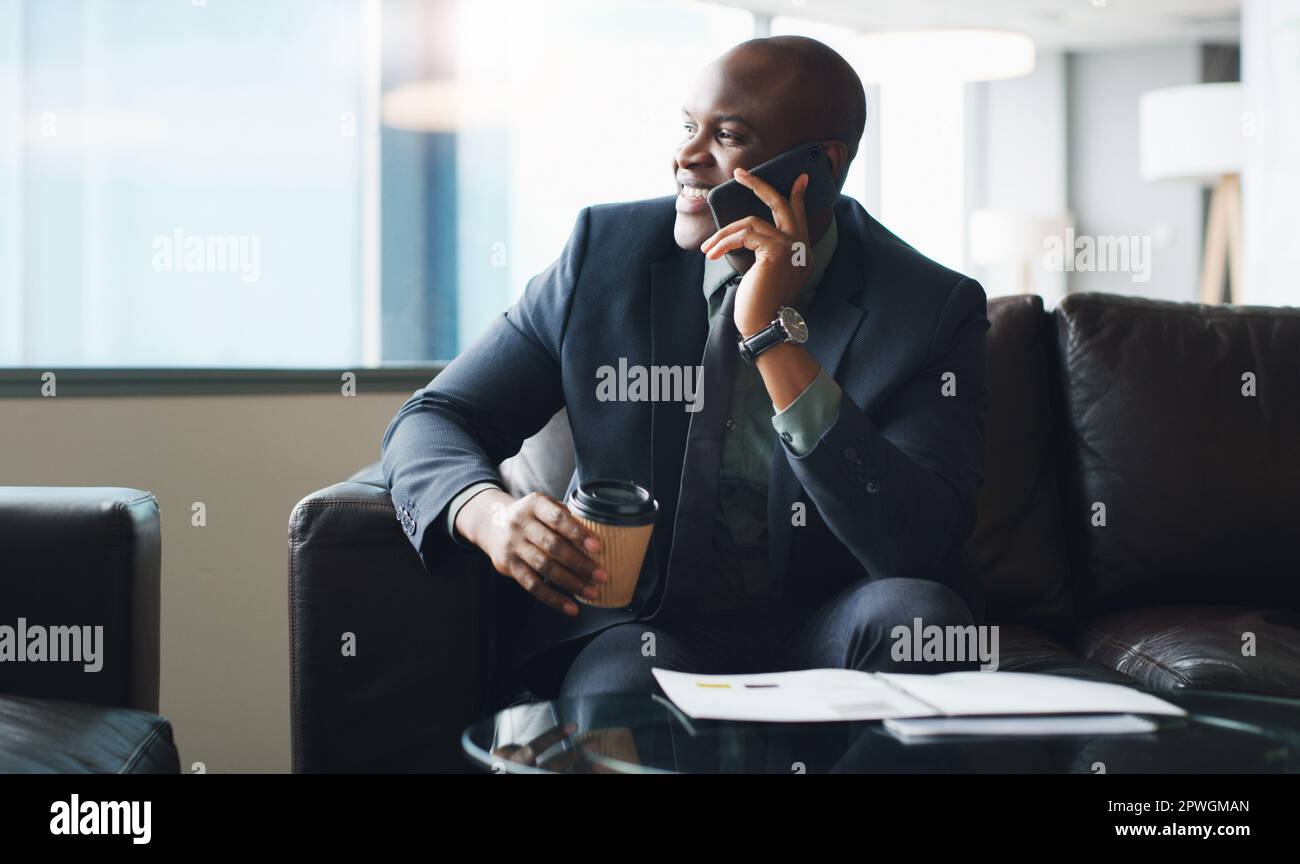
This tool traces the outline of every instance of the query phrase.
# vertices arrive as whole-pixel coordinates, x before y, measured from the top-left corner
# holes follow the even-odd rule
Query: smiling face
[[[705,198],[713,187],[733,178],[736,167],[750,169],[807,140],[824,138],[824,88],[811,85],[810,76],[792,68],[791,60],[756,43],[743,43],[703,69],[683,107],[684,136],[673,158],[673,168],[677,191],[674,237],[679,248],[696,249],[716,231]],[[838,177],[847,152],[843,146],[827,146],[826,152]],[[829,222],[829,213],[810,216],[810,230],[819,222]]]

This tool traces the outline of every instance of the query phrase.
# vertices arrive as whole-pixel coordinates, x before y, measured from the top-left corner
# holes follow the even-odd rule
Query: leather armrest
[[[460,748],[460,733],[485,710],[488,652],[483,649],[485,598],[484,557],[476,551],[450,551],[444,560],[426,570],[397,520],[388,491],[379,485],[349,480],[308,495],[293,510],[289,525],[289,590],[293,766],[296,772],[469,770]]]
[[[159,661],[160,525],[158,504],[151,493],[129,488],[49,487],[0,487],[0,629],[0,651],[17,651],[22,641],[23,660],[10,656],[0,663],[0,693],[158,711]],[[55,651],[81,658],[74,660],[34,660],[33,652],[51,659]]]

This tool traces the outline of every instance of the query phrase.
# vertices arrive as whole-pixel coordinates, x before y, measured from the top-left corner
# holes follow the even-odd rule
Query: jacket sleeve
[[[537,432],[564,404],[561,368],[561,348],[578,278],[585,255],[590,215],[583,209],[560,257],[546,270],[530,280],[521,298],[489,326],[484,334],[443,369],[428,385],[412,394],[386,429],[381,446],[383,473],[391,493],[397,518],[428,567],[437,550],[453,548],[446,524],[448,503],[467,487],[480,482],[502,484],[497,465],[518,452],[524,440]]]
[[[989,327],[984,290],[975,280],[964,279],[955,286],[940,314],[924,367],[900,386],[870,417],[842,392],[836,418],[811,451],[801,456],[786,443],[784,449],[792,469],[832,531],[873,577],[945,578],[936,568],[971,535],[976,517],[976,497],[982,484],[984,424],[987,408],[985,336]]]

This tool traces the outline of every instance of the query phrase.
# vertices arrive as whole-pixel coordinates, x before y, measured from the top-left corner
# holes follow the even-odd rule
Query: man
[[[974,667],[972,662],[922,662],[893,655],[896,628],[982,624],[982,587],[966,547],[982,477],[986,306],[980,285],[921,256],[842,195],[833,208],[804,213],[805,174],[788,190],[777,190],[745,171],[805,141],[820,141],[841,189],[867,119],[863,87],[851,67],[826,45],[798,36],[744,42],[705,68],[683,109],[684,137],[673,159],[676,197],[584,209],[561,257],[475,343],[402,407],[383,439],[383,465],[399,518],[427,564],[462,546],[474,547],[536,599],[518,646],[522,681],[569,696],[615,691],[657,691],[652,666],[713,674],[826,667],[925,672]],[[536,493],[517,500],[502,489],[496,467],[563,407],[568,409],[580,479],[631,479],[652,490],[660,507],[633,606],[613,611],[574,603],[607,578],[592,556],[600,545],[555,498]],[[702,404],[597,399],[598,368],[632,365],[704,370]],[[771,207],[775,224],[750,219],[716,230],[703,195],[734,176]],[[781,342],[746,361],[735,342],[772,325],[783,306],[802,313],[808,340]],[[731,265],[743,248],[755,254],[743,277]]]

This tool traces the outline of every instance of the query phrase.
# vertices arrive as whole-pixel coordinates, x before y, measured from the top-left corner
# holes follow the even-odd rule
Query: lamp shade
[[[1144,93],[1140,100],[1140,171],[1145,180],[1189,179],[1210,181],[1222,175],[1240,171],[1244,152],[1242,131],[1244,98],[1241,84],[1235,82],[1192,85],[1160,89]]]

